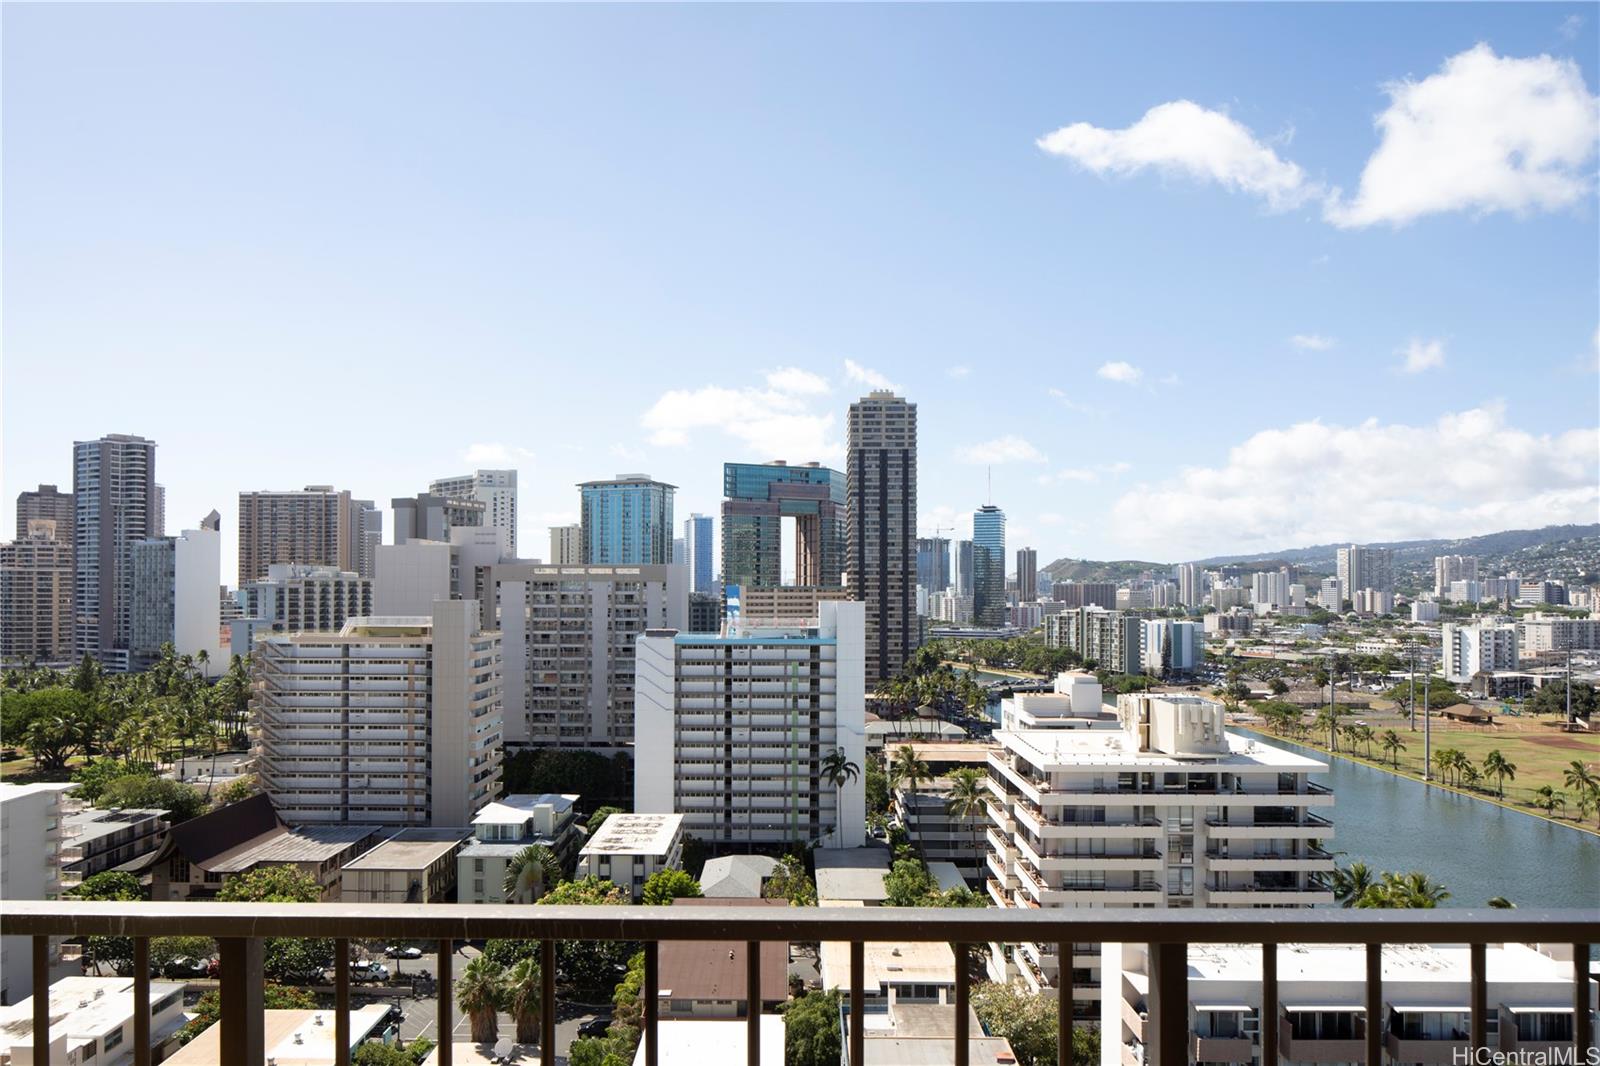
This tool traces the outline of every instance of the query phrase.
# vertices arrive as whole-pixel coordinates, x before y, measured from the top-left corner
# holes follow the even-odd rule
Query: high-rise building
[[[1518,627],[1513,624],[1491,624],[1463,625],[1446,622],[1442,627],[1442,651],[1443,669],[1446,679],[1454,683],[1469,683],[1477,673],[1518,669]]]
[[[176,655],[194,657],[198,663],[201,651],[205,653],[204,672],[214,675],[224,670],[225,661],[220,648],[220,603],[217,593],[220,584],[221,556],[220,516],[213,510],[198,526],[175,536],[146,538],[135,543],[132,556],[133,578],[129,647],[130,667],[144,670],[159,659],[162,645],[171,643]]]
[[[949,559],[950,565],[950,580],[947,588],[958,595],[970,598],[973,592],[973,571],[974,549],[973,543],[969,538],[951,542]]]
[[[670,565],[673,561],[674,522],[673,511],[675,486],[656,481],[646,474],[622,474],[613,479],[581,483],[581,563],[594,565]]]
[[[1519,657],[1532,658],[1540,655],[1562,653],[1570,650],[1587,651],[1600,650],[1600,617],[1576,618],[1535,612],[1524,617],[1517,624]]]
[[[1047,647],[1074,650],[1087,662],[1093,662],[1100,668],[1113,673],[1140,673],[1144,669],[1142,656],[1143,642],[1142,619],[1136,614],[1090,606],[1064,610],[1045,619]]]
[[[1337,574],[1345,598],[1353,598],[1360,590],[1371,588],[1381,592],[1394,593],[1393,554],[1390,549],[1351,545],[1337,549]]]
[[[866,603],[865,621],[867,681],[869,685],[896,675],[920,641],[920,626],[915,609],[916,579],[914,549],[917,515],[917,407],[887,391],[875,391],[849,407],[847,434],[847,584],[854,597]]]
[[[282,819],[289,824],[363,823],[390,826],[466,826],[498,793],[502,755],[500,634],[480,628],[476,601],[436,601],[429,616],[355,618],[338,633],[281,633],[257,642],[253,661],[254,689],[251,706],[256,735],[254,752],[259,780]]]
[[[16,539],[20,541],[29,536],[29,523],[36,520],[47,520],[54,523],[56,538],[70,547],[75,519],[74,498],[71,492],[62,492],[53,484],[41,484],[34,490],[25,490],[17,495]]]
[[[1099,688],[1088,675],[1063,675],[1081,680],[1082,691],[1019,695],[1003,703],[999,750],[989,756],[990,818],[987,891],[996,905],[1004,908],[1151,907],[1303,907],[1332,904],[1334,896],[1323,879],[1334,870],[1334,858],[1317,843],[1332,835],[1325,813],[1335,798],[1309,778],[1327,770],[1327,763],[1225,731],[1223,704],[1194,695],[1136,694],[1119,696],[1114,719],[1101,706]],[[1062,965],[1071,966],[1075,1017],[1094,1019],[1100,1010],[1099,948],[1074,943],[1070,961],[1059,958],[1056,943],[997,945],[988,958],[989,977],[999,982],[1017,978],[1034,991],[1058,986]]]
[[[157,537],[165,536],[166,492],[165,486],[156,483],[153,487],[150,527],[150,535]]]
[[[1116,609],[1118,588],[1114,582],[1097,582],[1057,581],[1052,586],[1051,594],[1054,601],[1064,603],[1068,609],[1089,606],[1097,606],[1109,609]]]
[[[721,507],[722,575],[725,585],[746,588],[774,587],[784,584],[782,569],[782,542],[785,518],[794,520],[794,585],[832,587],[843,585],[843,567],[846,477],[842,474],[813,462],[794,467],[777,460],[766,464],[724,463],[724,500]]]
[[[1442,598],[1447,597],[1454,581],[1476,581],[1478,577],[1478,557],[1458,555],[1438,556],[1434,558],[1434,588],[1436,596]]]
[[[1145,672],[1159,677],[1175,674],[1186,674],[1196,670],[1204,658],[1204,632],[1202,622],[1178,621],[1168,618],[1153,618],[1142,620],[1142,661]]]
[[[676,566],[555,566],[511,561],[490,568],[485,601],[494,604],[503,640],[507,744],[545,747],[618,748],[634,741],[635,639],[648,628],[688,628],[687,569]]]
[[[716,595],[716,575],[714,559],[714,521],[712,516],[693,513],[684,522],[685,559],[680,560],[689,567],[689,590],[693,595]]]
[[[493,470],[478,470],[471,474],[439,479],[430,483],[429,494],[453,500],[469,500],[482,503],[485,507],[483,524],[504,531],[506,535],[506,553],[508,557],[517,557],[518,490],[516,469]]]
[[[950,586],[950,539],[941,537],[931,537],[917,539],[917,583],[931,595],[941,592]]]
[[[293,563],[336,567],[341,570],[356,570],[359,565],[365,519],[348,492],[323,485],[312,485],[298,491],[251,491],[239,493],[238,580],[240,584],[265,578],[272,563]]]
[[[550,557],[548,562],[553,565],[580,565],[582,556],[582,526],[577,524],[549,527],[550,545]]]
[[[977,509],[973,518],[973,601],[974,623],[981,627],[998,628],[1005,624],[1006,588],[1005,514],[1000,508],[990,504]]]
[[[0,660],[9,663],[65,663],[73,656],[73,552],[70,538],[71,522],[59,526],[54,518],[32,517],[24,535],[12,543],[0,545]]]
[[[450,542],[452,529],[486,527],[487,505],[479,500],[468,498],[455,498],[427,493],[413,497],[395,498],[390,501],[394,516],[393,543],[397,545],[416,540]],[[505,531],[501,528],[500,533],[503,539]]]
[[[137,436],[114,434],[96,440],[74,442],[74,658],[87,654],[111,669],[126,669],[132,601],[132,545],[154,535],[155,442]]]
[[[1023,547],[1016,552],[1017,568],[1017,582],[1018,600],[1025,603],[1037,601],[1038,597],[1037,564],[1037,551],[1030,547]]]
[[[673,562],[677,565],[688,565],[688,551],[686,538],[677,536],[674,540],[673,553]]]
[[[1177,568],[1177,582],[1178,588],[1177,599],[1179,604],[1186,607],[1201,606],[1204,601],[1204,573],[1198,563],[1180,563]]]
[[[720,848],[792,844],[853,848],[864,844],[865,785],[857,778],[836,786],[823,767],[837,751],[856,766],[865,765],[864,670],[863,643],[865,604],[831,599],[818,604],[818,615],[806,624],[775,625],[730,617],[727,635],[651,630],[638,638],[637,748],[652,754],[635,765],[635,811],[642,813],[681,813],[686,833]]]
[[[1280,608],[1290,605],[1289,587],[1290,579],[1287,569],[1274,571],[1259,571],[1251,574],[1252,584],[1251,602],[1259,607]]]
[[[267,578],[241,586],[237,597],[241,616],[228,623],[233,636],[231,653],[243,655],[249,652],[255,638],[266,634],[305,631],[338,632],[350,618],[375,615],[373,580],[352,571],[342,571],[329,567],[294,564],[271,564]]]
[[[1343,586],[1339,578],[1335,577],[1323,578],[1319,585],[1318,602],[1323,609],[1332,613],[1340,613],[1343,609],[1343,604],[1345,597]]]
[[[375,575],[377,549],[383,544],[383,512],[370,500],[353,500],[352,505],[355,527],[354,535],[355,559],[354,571],[362,577],[370,579]],[[241,584],[246,579],[240,578]]]

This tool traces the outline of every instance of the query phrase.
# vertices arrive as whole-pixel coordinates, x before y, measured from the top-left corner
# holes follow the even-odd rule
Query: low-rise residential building
[[[158,848],[168,827],[168,811],[157,809],[119,808],[115,809],[86,808],[63,817],[61,826],[60,879],[63,888],[73,887],[90,877],[136,861]]]
[[[1382,947],[1382,1014],[1369,1020],[1366,1008],[1366,947],[1346,944],[1284,944],[1277,947],[1278,1016],[1262,1017],[1262,950],[1256,945],[1189,945],[1186,982],[1194,1041],[1192,1062],[1249,1064],[1260,1060],[1260,1034],[1265,1025],[1277,1028],[1280,1056],[1290,1062],[1361,1062],[1369,1025],[1380,1025],[1387,1063],[1444,1063],[1473,1061],[1470,1034],[1471,970],[1468,947],[1463,945],[1391,944]],[[1490,944],[1485,950],[1488,1051],[1496,1062],[1550,1061],[1551,1053],[1571,1052],[1573,1037],[1573,963],[1567,946],[1550,955],[1520,944]],[[1104,1000],[1100,1014],[1102,1066],[1145,1061],[1146,1038],[1144,1017],[1151,972],[1146,944],[1103,945]],[[1596,986],[1590,981],[1591,1005]]]
[[[863,945],[863,993],[865,1009],[870,1014],[892,1012],[897,1006],[909,1004],[953,1004],[955,999],[956,959],[951,945],[944,942],[869,942]],[[823,989],[848,993],[850,986],[850,943],[825,940],[820,946],[820,975]]]
[[[748,945],[741,941],[668,941],[659,945],[659,1013],[661,1018],[747,1018],[749,1010],[747,975]],[[789,944],[785,941],[763,941],[760,946],[760,1013],[771,1013],[788,998]],[[787,899],[730,900],[701,898],[682,898],[672,901],[674,907],[705,907],[728,906],[777,908],[789,906]]]
[[[865,1010],[862,1047],[865,1066],[946,1066],[953,1061],[953,1042],[956,1035],[954,1010],[947,1005],[901,1001],[891,1006]],[[986,1034],[975,1012],[968,1008],[968,1063],[972,1066],[1015,1066],[1017,1055],[1007,1039]],[[845,1012],[840,1040],[848,1047],[850,1028],[856,1022]]]
[[[541,846],[552,851],[564,872],[573,870],[582,833],[577,817],[576,794],[511,794],[485,806],[472,820],[472,837],[456,855],[459,903],[533,902],[531,898],[507,898],[503,888],[507,867],[513,858],[528,847]]]
[[[1485,622],[1474,625],[1446,623],[1441,627],[1443,667],[1445,678],[1454,683],[1468,683],[1476,673],[1518,669],[1518,627],[1513,624],[1493,624]]]
[[[768,856],[754,855],[731,855],[709,859],[702,869],[699,879],[703,897],[713,899],[761,899],[765,882],[777,871],[778,861]]]
[[[0,839],[4,846],[5,857],[0,862],[0,898],[8,900],[53,900],[62,890],[60,863],[63,819],[82,809],[80,803],[67,795],[79,786],[73,783],[42,782],[25,785],[0,783]],[[15,1003],[33,993],[32,944],[28,936],[0,936],[0,1005]],[[63,950],[61,939],[53,938],[51,955],[52,979],[69,975],[77,966],[74,955]]]
[[[49,986],[50,1044],[47,1052],[34,1044],[32,995],[0,1010],[0,1061],[15,1066],[45,1066],[52,1063],[67,1066],[123,1066],[134,1061],[135,1010],[134,981],[133,977],[64,976]],[[183,1011],[184,984],[161,981],[149,982],[150,1047],[155,1050],[167,1044],[186,1021]]]
[[[277,1066],[336,1066],[336,1017],[332,1010],[269,1009],[262,1012],[266,1061]],[[204,1030],[165,1061],[166,1066],[236,1066],[222,1058],[221,1025],[215,1024]],[[363,1043],[383,1037],[390,1024],[388,1003],[373,1003],[349,1011],[349,1048],[352,1053]]]
[[[1536,658],[1540,656],[1569,651],[1590,651],[1600,649],[1600,618],[1574,618],[1535,612],[1517,622],[1518,654],[1525,658]]]
[[[402,830],[345,864],[340,872],[340,899],[346,903],[427,903],[454,902],[457,873],[457,855],[468,838],[466,830],[417,827]]]
[[[683,839],[685,834],[684,817],[680,814],[660,813],[642,814],[619,813],[610,815],[584,844],[580,852],[577,877],[591,876],[610,881],[628,891],[635,901],[641,899],[644,882],[657,871],[669,868],[681,868]]]

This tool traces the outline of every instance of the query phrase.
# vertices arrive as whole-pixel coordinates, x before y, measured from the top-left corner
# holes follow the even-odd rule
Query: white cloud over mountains
[[[1172,558],[1342,540],[1371,541],[1466,535],[1568,522],[1593,522],[1600,507],[1600,428],[1537,435],[1509,426],[1502,406],[1489,403],[1418,426],[1369,420],[1356,426],[1334,426],[1312,421],[1257,433],[1232,449],[1221,467],[1188,467],[1167,481],[1141,485],[1119,497],[1111,512],[1113,537],[1131,550],[1153,550]]]
[[[1381,139],[1364,166],[1355,195],[1347,200],[1339,188],[1328,189],[1232,117],[1184,99],[1158,105],[1126,129],[1106,129],[1078,121],[1037,139],[1040,148],[1102,176],[1127,176],[1147,170],[1209,183],[1261,199],[1269,210],[1282,211],[1320,200],[1324,220],[1337,227],[1402,226],[1426,215],[1449,212],[1530,214],[1567,208],[1592,192],[1594,182],[1587,164],[1596,151],[1600,99],[1589,91],[1577,63],[1545,55],[1523,58],[1498,56],[1485,43],[1446,59],[1440,71],[1419,81],[1404,79],[1383,86],[1390,103],[1374,120]]]

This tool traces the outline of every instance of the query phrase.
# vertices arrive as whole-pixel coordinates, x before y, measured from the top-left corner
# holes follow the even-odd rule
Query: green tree
[[[165,778],[130,774],[113,779],[105,785],[100,797],[100,805],[106,807],[165,809],[169,812],[168,821],[173,824],[184,822],[205,812],[207,806],[205,798],[198,790],[187,784]]]
[[[842,789],[848,783],[860,777],[860,767],[848,758],[843,749],[837,747],[822,759],[820,768],[822,778],[832,783],[836,790],[836,818],[842,823],[843,818]],[[843,829],[842,824],[838,828],[841,833]]]
[[[1590,809],[1600,809],[1600,777],[1579,760],[1572,760],[1563,772],[1564,785],[1576,795],[1581,813],[1586,816]]]
[[[1483,771],[1485,775],[1495,777],[1498,782],[1499,797],[1504,800],[1504,783],[1507,778],[1515,780],[1517,769],[1516,765],[1505,758],[1501,751],[1495,749],[1487,753],[1484,758]]]
[[[152,938],[149,944],[149,958],[152,969],[158,973],[164,973],[169,965],[180,958],[207,959],[216,953],[216,944],[212,938],[201,936],[173,936]]]
[[[315,878],[291,865],[274,865],[261,867],[227,878],[217,897],[220,901],[243,902],[309,903],[320,901],[322,888]]]
[[[670,905],[675,898],[697,898],[703,895],[701,887],[697,881],[681,869],[663,868],[650,876],[645,882],[642,888],[642,902],[646,905],[658,906]]]
[[[1384,731],[1381,740],[1381,746],[1383,750],[1391,755],[1394,768],[1398,769],[1398,755],[1406,749],[1406,745],[1402,738],[1393,729]]]
[[[973,767],[961,767],[949,773],[949,789],[946,796],[946,810],[953,817],[968,822],[972,846],[978,867],[982,867],[984,859],[983,852],[979,845],[979,834],[989,795],[985,771]]]
[[[357,1047],[351,1057],[351,1066],[415,1066],[416,1061],[408,1051],[398,1046],[392,1046],[376,1041],[367,1041]]]
[[[217,809],[249,798],[260,791],[257,779],[254,774],[245,774],[235,778],[217,792],[213,801]]]
[[[609,817],[614,814],[625,813],[621,807],[606,805],[598,808],[591,814],[586,824],[586,831],[588,836],[592,837]]]
[[[119,758],[98,755],[73,768],[70,779],[80,786],[73,793],[74,797],[90,805],[98,803],[105,789],[112,781],[128,776],[156,777],[155,768],[149,764],[130,764]]]
[[[938,884],[922,863],[913,858],[894,862],[890,871],[884,878],[884,887],[886,894],[885,904],[894,907],[915,907],[928,905],[929,898],[939,892]]]
[[[1290,688],[1289,684],[1283,679],[1278,677],[1273,677],[1269,683],[1269,688],[1272,694],[1281,696],[1289,692]]]
[[[971,1003],[987,1033],[1009,1040],[1020,1066],[1051,1066],[1057,1059],[1057,1005],[1054,999],[1030,992],[1019,984],[1003,983],[985,983],[972,990]],[[1088,1066],[1099,1061],[1098,1030],[1076,1025],[1073,1031],[1072,1061],[1080,1066]]]
[[[568,1066],[631,1066],[638,1038],[636,1030],[628,1031],[623,1027],[613,1026],[605,1037],[583,1038],[573,1042],[568,1053]]]
[[[456,1001],[461,1011],[469,1017],[472,1042],[478,1043],[494,1043],[497,1037],[498,1025],[497,1014],[506,999],[506,971],[499,964],[484,956],[478,956],[467,964],[456,984]]]
[[[868,815],[888,813],[890,798],[888,779],[880,759],[873,758],[868,760],[865,775],[865,786],[866,808]]]
[[[1548,784],[1539,787],[1535,792],[1534,805],[1549,815],[1553,815],[1558,806],[1565,812],[1566,804],[1566,796]]]
[[[630,942],[606,941],[587,943],[561,941],[557,945],[557,978],[574,992],[597,993],[614,987],[616,976],[637,947]],[[592,877],[560,883],[538,900],[537,905],[580,905],[627,906],[631,901],[627,893],[611,882]]]
[[[540,963],[532,957],[519,960],[506,974],[505,1003],[515,1025],[517,1043],[531,1044],[538,1041],[542,1009],[542,984]]]
[[[821,992],[814,991],[788,1002],[781,1008],[785,1031],[785,1066],[837,1066],[841,1060],[840,996],[837,991]]]
[[[144,889],[135,875],[118,871],[106,871],[89,877],[64,894],[69,898],[83,900],[129,902],[141,901],[146,898]],[[84,942],[85,964],[96,969],[100,964],[110,965],[119,976],[131,976],[133,971],[133,946],[131,938],[111,936],[88,936]]]
[[[1365,909],[1433,909],[1450,897],[1450,892],[1418,870],[1407,873],[1384,872],[1377,883],[1370,885],[1353,906]]]
[[[1334,895],[1342,907],[1349,908],[1357,906],[1359,901],[1376,882],[1374,873],[1366,863],[1357,861],[1345,867],[1336,867],[1331,878]]]
[[[543,845],[535,844],[522,848],[507,864],[502,887],[506,903],[530,903],[538,901],[563,880],[559,859],[551,849]]]
[[[768,880],[763,890],[764,898],[787,899],[791,906],[817,906],[817,895],[814,883],[808,874],[804,859],[794,854],[788,854],[781,858],[772,876]]]

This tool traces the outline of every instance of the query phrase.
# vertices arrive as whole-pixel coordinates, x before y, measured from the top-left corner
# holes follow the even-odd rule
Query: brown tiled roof
[[[745,941],[662,941],[659,948],[659,989],[672,999],[745,1001],[746,997],[747,946]],[[763,1001],[782,1001],[788,997],[788,943],[768,942],[761,945],[761,997]],[[786,907],[788,902],[782,899],[728,899],[682,898],[673,901],[674,906],[706,907],[711,906],[759,906]]]
[[[259,793],[248,798],[178,824],[169,828],[166,840],[145,865],[146,869],[176,855],[204,869],[213,861],[230,852],[286,830],[278,818],[269,796]]]

